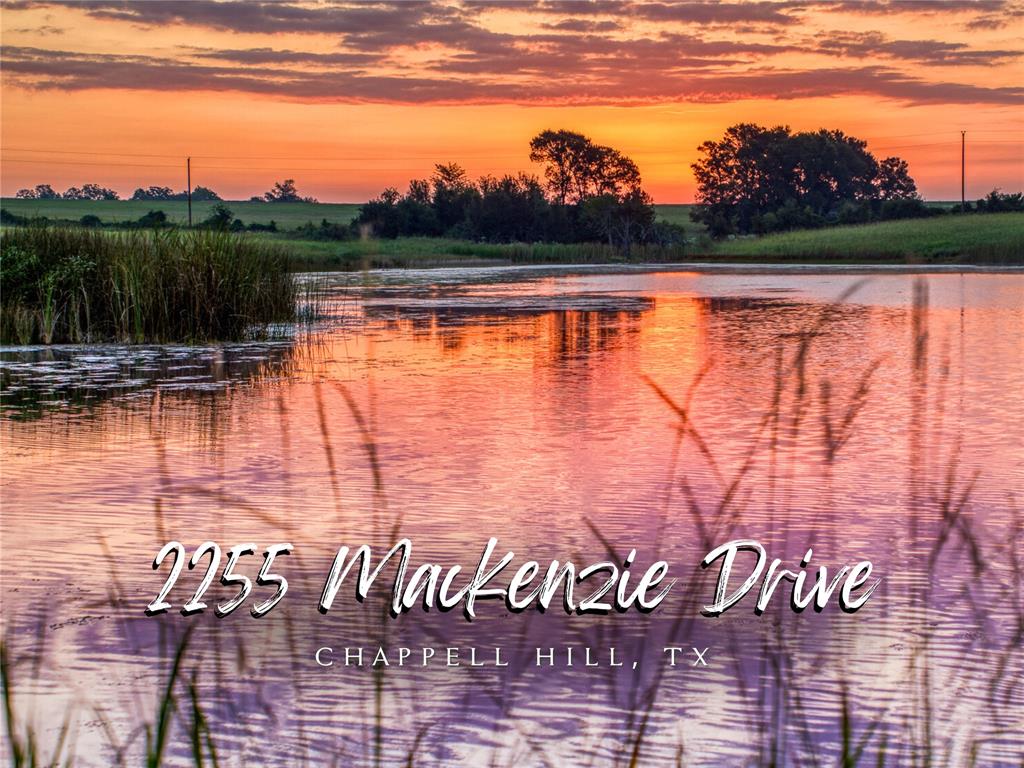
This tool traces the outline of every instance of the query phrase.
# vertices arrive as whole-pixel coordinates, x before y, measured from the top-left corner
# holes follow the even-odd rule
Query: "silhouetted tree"
[[[410,181],[408,191],[406,197],[414,202],[429,206],[431,202],[431,188],[430,181],[426,179],[415,179]]]
[[[40,184],[33,188],[20,189],[16,194],[16,197],[22,199],[28,199],[51,200],[60,198],[60,194],[55,191],[49,184]]]
[[[582,205],[584,219],[604,237],[610,245],[619,247],[627,257],[633,243],[645,240],[655,221],[655,213],[651,199],[643,190],[637,189],[620,198],[612,194],[605,194],[589,198]]]
[[[551,239],[552,234],[549,227],[551,206],[545,198],[542,186],[536,178],[525,174],[516,176],[506,175],[499,179],[492,176],[481,177],[477,183],[478,194],[468,210],[468,228],[474,237],[495,242],[533,242]]]
[[[795,199],[815,215],[824,218],[837,214],[840,205],[845,201],[859,201],[872,199],[875,195],[874,183],[878,170],[877,161],[866,148],[866,142],[845,135],[842,131],[823,130],[799,133],[789,138],[785,160],[792,162],[795,173]],[[788,174],[788,167],[782,167],[781,174]]]
[[[130,199],[134,201],[153,201],[158,200],[163,201],[172,199],[174,195],[173,191],[170,187],[162,186],[151,186],[147,188],[137,188],[132,195]]]
[[[71,187],[63,194],[63,199],[76,200],[118,200],[119,196],[117,192],[111,189],[103,187],[97,184],[88,183],[83,185],[81,188]]]
[[[455,163],[437,164],[429,180],[412,180],[404,197],[394,188],[386,189],[379,197],[362,205],[353,228],[365,228],[379,237],[391,238],[409,235],[439,235],[497,242],[575,242],[600,239],[628,251],[631,244],[652,238],[655,215],[649,196],[640,188],[640,175],[635,163],[614,149],[596,145],[580,134],[547,131],[531,143],[531,156],[547,158],[546,176],[553,200],[548,198],[539,179],[528,175],[485,176],[473,183],[462,167]],[[678,232],[661,232],[666,236],[678,236]]]
[[[129,199],[139,201],[185,201],[188,197],[187,191],[174,192],[172,188],[164,186],[152,186],[145,188],[137,188]],[[221,200],[220,196],[211,189],[202,186],[198,186],[192,190],[192,201],[217,201]]]
[[[393,239],[403,233],[396,205],[402,196],[395,187],[387,187],[377,198],[373,199],[362,205],[354,223],[370,227],[370,233],[378,237]]]
[[[694,220],[702,222],[714,236],[751,231],[754,218],[778,208],[793,194],[795,173],[788,155],[789,129],[784,127],[766,128],[753,124],[743,123],[728,128],[720,141],[705,141],[698,149],[705,156],[692,165],[697,182],[697,207],[691,215]]]
[[[431,178],[432,198],[432,207],[442,231],[447,232],[459,225],[465,220],[469,205],[478,196],[478,192],[470,182],[463,168],[455,163],[435,165],[434,173]]]
[[[875,183],[878,197],[883,200],[892,200],[915,199],[919,198],[915,182],[910,176],[907,162],[897,157],[887,157],[879,163],[878,174]]]
[[[578,203],[595,195],[612,194],[618,196],[628,194],[640,186],[639,170],[633,161],[612,148],[595,144],[584,135],[566,130],[544,130],[530,141],[530,160],[545,164],[544,173],[548,187],[556,202],[563,205]]]
[[[866,221],[878,217],[898,217],[928,214],[916,196],[916,189],[904,161],[891,156],[880,164],[868,150],[866,142],[838,131],[823,130],[793,134],[784,125],[771,128],[745,123],[729,127],[720,141],[706,141],[698,147],[703,156],[692,166],[697,180],[697,206],[690,217],[704,224],[713,236],[754,233],[819,226],[829,223]],[[918,201],[899,205],[883,204],[895,200]]]
[[[264,194],[263,199],[267,202],[277,203],[294,202],[317,202],[313,197],[302,197],[298,193],[293,179],[287,179],[283,181],[275,183],[271,190]]]
[[[220,201],[222,198],[213,190],[207,187],[201,186],[196,186],[192,192],[192,200],[201,202],[206,201]]]

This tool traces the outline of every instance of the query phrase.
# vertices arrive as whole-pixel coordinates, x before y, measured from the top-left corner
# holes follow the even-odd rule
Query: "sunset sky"
[[[434,162],[457,161],[473,175],[541,170],[528,161],[528,139],[544,128],[576,129],[633,157],[657,203],[692,201],[696,147],[734,123],[787,124],[796,130],[835,127],[867,140],[875,156],[902,155],[926,199],[960,199],[960,130],[968,131],[968,198],[977,198],[994,187],[1017,192],[1024,184],[1024,3],[1017,0],[698,3],[485,2],[409,3],[110,2],[99,0],[70,4],[28,1],[2,5],[2,194],[46,182],[59,190],[91,181],[130,195],[136,187],[158,184],[184,189],[184,157],[193,157],[193,183],[212,187],[227,199],[246,199],[286,177],[322,201],[360,201],[429,173]]]

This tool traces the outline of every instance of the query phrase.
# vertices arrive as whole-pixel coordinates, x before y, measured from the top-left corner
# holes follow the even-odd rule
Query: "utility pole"
[[[187,190],[188,212],[188,221],[189,227],[192,227],[192,203],[191,186],[190,163],[191,158],[188,156],[186,165],[187,175]]]
[[[966,131],[962,130],[961,135],[962,143],[961,150],[961,212],[964,213],[966,209],[965,186],[965,139]]]

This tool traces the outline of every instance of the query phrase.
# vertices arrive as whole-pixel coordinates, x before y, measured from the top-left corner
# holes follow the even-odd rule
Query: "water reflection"
[[[95,395],[85,410],[55,401],[32,423],[5,418],[1,577],[16,609],[4,608],[19,726],[54,746],[66,712],[72,715],[78,764],[135,763],[145,750],[142,726],[156,724],[175,652],[190,626],[167,757],[185,765],[212,743],[222,764],[704,765],[711,764],[806,765],[858,760],[863,764],[1014,765],[1021,756],[1022,591],[1020,489],[1024,476],[1019,391],[1024,391],[1024,278],[1018,274],[873,275],[737,273],[470,270],[379,279],[336,278],[315,344],[231,348],[74,350],[52,362],[18,358],[5,383],[48,390],[76,380],[83,391],[125,381],[136,397]],[[360,605],[349,597],[324,617],[314,609],[336,546],[365,542],[385,548],[402,534],[414,540],[416,560],[470,566],[492,534],[521,560],[622,558],[636,547],[638,563],[667,558],[679,583],[664,610],[645,616],[567,617],[556,612],[509,615],[489,601],[471,625],[456,614],[420,613],[387,620],[381,595]],[[186,544],[293,541],[297,549],[281,563],[292,587],[269,617],[140,616],[162,581],[149,564],[160,543],[176,536]],[[782,598],[758,618],[748,603],[716,620],[699,617],[716,575],[696,565],[714,543],[753,537],[793,569],[809,547],[816,566],[873,560],[884,583],[861,614],[790,612]],[[502,649],[510,666],[317,667],[310,658],[317,647],[360,648],[370,656],[378,647]],[[536,648],[616,650],[626,666],[536,666]],[[664,664],[665,646],[708,648],[709,667]],[[201,574],[185,571],[175,602],[186,600]],[[227,600],[233,590],[214,584],[209,600]]]
[[[48,411],[80,412],[110,400],[126,401],[152,395],[156,392],[180,393],[185,397],[202,397],[205,393],[222,392],[237,382],[254,381],[270,382],[287,374],[294,347],[292,343],[278,342],[197,347],[104,345],[100,346],[0,347],[0,384],[4,416],[17,419],[35,418]]]

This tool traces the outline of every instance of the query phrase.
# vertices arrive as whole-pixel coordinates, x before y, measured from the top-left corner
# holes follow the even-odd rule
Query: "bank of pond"
[[[714,241],[702,236],[671,247],[654,244],[634,245],[628,253],[605,243],[484,243],[444,238],[411,237],[392,239],[371,238],[338,243],[260,235],[284,244],[289,249],[294,267],[303,270],[352,270],[381,268],[522,264],[681,263],[694,262],[864,264],[1024,264],[1024,212],[977,215],[956,215],[792,231],[762,236],[739,237]]]
[[[721,262],[789,262],[835,264],[1024,264],[1024,212],[952,216],[788,232],[765,236],[663,246],[654,244],[636,245],[627,252],[606,243],[518,243],[494,244],[442,238],[365,239],[340,242],[304,240],[267,233],[235,233],[203,229],[172,228],[119,230],[40,224],[4,227],[0,243],[0,342],[7,344],[43,344],[115,341],[128,343],[228,341],[267,337],[274,329],[297,320],[303,292],[295,275],[302,271],[475,265]]]

